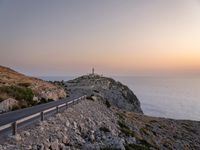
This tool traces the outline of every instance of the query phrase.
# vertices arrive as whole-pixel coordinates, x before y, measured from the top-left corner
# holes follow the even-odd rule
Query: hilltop
[[[85,75],[69,81],[62,84],[69,90],[69,91],[70,96],[72,97],[76,95],[87,95],[93,99],[100,97],[103,101],[109,105],[112,105],[124,110],[131,111],[139,113],[143,113],[140,104],[140,102],[134,93],[125,85],[111,78],[105,77],[95,74],[88,74],[90,75]]]
[[[23,74],[17,72],[11,69],[6,67],[0,66],[0,112],[3,111],[8,111],[12,109],[16,109],[31,106],[39,103],[46,102],[50,100],[57,100],[63,98],[67,96],[66,91],[61,86],[57,86],[48,82],[32,77],[27,76]]]

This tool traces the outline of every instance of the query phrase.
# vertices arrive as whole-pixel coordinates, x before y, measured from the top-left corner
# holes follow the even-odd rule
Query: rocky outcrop
[[[48,100],[48,99],[52,100],[56,100],[61,99],[66,97],[67,95],[64,89],[60,88],[61,89],[56,89],[48,91],[44,91],[39,94],[38,97],[40,99],[44,99]]]
[[[65,87],[70,91],[70,96],[72,97],[78,95],[82,96],[81,95],[95,96],[102,97],[103,101],[108,101],[110,104],[119,108],[122,109],[135,112],[142,113],[142,109],[141,109],[139,100],[137,98],[131,90],[126,86],[121,83],[116,81],[111,78],[104,77],[102,76],[96,75],[90,74],[92,75],[86,75],[64,83]]]
[[[58,150],[62,149],[73,150],[84,149],[82,150],[118,149],[123,150],[142,149],[146,150],[151,149],[153,150],[158,149],[168,150],[169,149],[200,149],[200,129],[199,131],[200,122],[190,121],[179,121],[175,120],[150,117],[137,113],[125,111],[115,107],[108,108],[101,100],[95,99],[97,100],[84,100],[54,117],[50,117],[45,121],[41,122],[34,126],[19,132],[18,136],[10,137],[0,141],[0,149],[10,150],[17,149],[50,150],[48,149]]]
[[[18,101],[14,99],[10,98],[9,98],[1,102],[0,103],[0,113],[5,112],[6,112],[13,109],[17,104],[18,106]]]
[[[45,99],[46,101],[51,100],[58,100],[62,98],[65,98],[68,94],[67,95],[67,90],[60,86],[55,85],[45,81],[35,78],[24,75],[13,70],[12,69],[1,66],[0,67],[0,102],[4,101],[9,98],[12,98],[18,100],[16,101],[23,100],[23,96],[19,95],[23,92],[21,91],[28,91],[30,95],[30,88],[34,95],[33,101],[36,101],[33,103],[39,103],[40,101]],[[0,107],[4,107],[1,104],[4,104],[5,102],[0,104]],[[23,102],[21,101],[18,103],[20,104]],[[24,105],[23,103],[23,107],[27,105],[28,104]],[[24,92],[23,94],[25,95],[26,93]],[[15,94],[12,93],[16,92]],[[19,92],[20,93],[16,93],[17,92]]]

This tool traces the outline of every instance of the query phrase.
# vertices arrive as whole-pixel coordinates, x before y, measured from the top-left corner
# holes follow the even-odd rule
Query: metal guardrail
[[[82,96],[76,99],[70,101],[63,104],[62,104],[55,106],[52,107],[42,111],[40,111],[36,113],[26,117],[20,119],[15,121],[16,122],[11,122],[2,126],[0,126],[0,131],[3,131],[10,128],[12,131],[12,135],[16,135],[17,133],[18,124],[22,123],[29,120],[33,119],[32,122],[34,119],[35,117],[35,120],[38,120],[37,116],[38,118],[40,115],[40,120],[42,121],[44,120],[44,116],[49,113],[56,110],[56,113],[58,113],[60,108],[64,108],[62,107],[66,106],[66,110],[67,109],[69,105],[73,105],[86,98],[86,95],[83,96]]]

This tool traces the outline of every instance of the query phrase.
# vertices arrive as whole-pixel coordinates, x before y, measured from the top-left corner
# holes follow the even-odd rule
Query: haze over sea
[[[200,77],[118,77],[112,77],[121,82],[129,87],[136,95],[140,101],[143,110],[146,115],[169,118],[177,119],[192,120],[196,120],[200,121]],[[67,81],[76,77],[70,76],[68,77],[40,77],[41,79],[54,81],[59,79],[59,81],[63,80]]]

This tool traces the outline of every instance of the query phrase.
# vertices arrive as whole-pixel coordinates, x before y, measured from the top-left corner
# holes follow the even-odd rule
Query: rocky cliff
[[[13,109],[13,107],[18,108],[22,107],[26,107],[42,102],[40,101],[57,100],[63,98],[67,96],[66,92],[63,87],[53,85],[53,84],[47,82],[39,79],[27,76],[17,72],[11,69],[6,67],[0,66],[0,112],[3,111],[7,111],[11,109]],[[16,99],[20,103],[16,104]]]
[[[114,80],[112,78],[104,77],[103,76],[90,74],[91,75],[85,75],[70,81],[64,83],[65,87],[69,90],[70,94],[70,96],[80,95],[85,95],[85,94],[91,97],[95,96],[100,97],[109,105],[110,104],[119,108],[122,109],[135,112],[142,113],[142,109],[141,109],[139,100],[137,98],[131,90],[126,86],[121,83]]]

